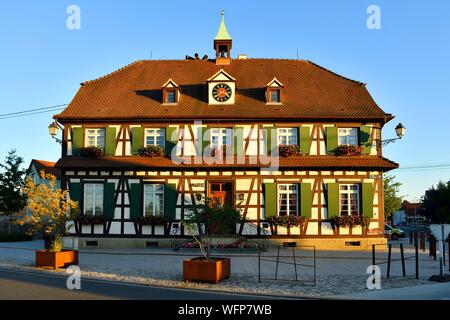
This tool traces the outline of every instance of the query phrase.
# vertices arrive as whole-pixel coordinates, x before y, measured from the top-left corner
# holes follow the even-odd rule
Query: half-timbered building
[[[173,238],[190,236],[180,223],[188,206],[209,197],[219,199],[228,205],[240,207],[248,222],[236,226],[236,234],[250,238],[268,238],[272,241],[295,239],[299,244],[314,245],[318,248],[367,248],[374,243],[384,243],[383,173],[399,166],[383,157],[381,145],[382,127],[394,117],[383,111],[375,102],[364,84],[341,76],[310,61],[281,59],[252,59],[243,54],[231,59],[232,40],[222,18],[218,33],[214,40],[215,59],[197,57],[180,60],[152,60],[138,61],[95,80],[84,82],[69,106],[54,118],[63,128],[62,156],[56,166],[62,170],[62,187],[70,189],[71,198],[78,201],[82,214],[105,217],[92,223],[76,224],[70,232],[84,241],[94,239],[104,244],[132,243],[145,245],[148,241],[163,243]],[[368,226],[332,227],[332,219],[339,216],[363,216],[370,220]],[[282,227],[270,223],[271,216],[298,215],[306,219],[301,226]],[[140,217],[162,215],[170,220],[165,226],[143,225],[137,222]],[[102,154],[92,154],[92,147],[100,149]]]

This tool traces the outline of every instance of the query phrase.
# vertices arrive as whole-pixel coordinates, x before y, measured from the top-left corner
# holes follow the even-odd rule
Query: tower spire
[[[219,27],[218,32],[214,40],[232,40],[232,39],[228,32],[225,24],[224,11],[223,9],[221,12],[221,22]]]
[[[224,12],[222,9],[221,14],[221,22],[216,36],[214,39],[214,48],[216,52],[216,65],[229,65],[231,62],[231,58],[230,54],[232,45],[232,39],[228,32],[225,23]]]

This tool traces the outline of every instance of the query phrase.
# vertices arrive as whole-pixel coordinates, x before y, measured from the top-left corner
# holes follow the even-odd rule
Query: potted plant
[[[336,155],[339,156],[345,156],[360,155],[362,150],[363,149],[359,146],[353,145],[339,145],[336,149]]]
[[[300,148],[298,145],[288,144],[290,145],[279,145],[279,155],[282,157],[288,157],[299,156],[301,155]]]
[[[191,207],[186,214],[182,222],[186,230],[193,234],[193,237],[204,256],[183,260],[183,275],[185,281],[201,281],[217,283],[224,279],[229,278],[231,267],[231,262],[229,258],[217,257],[211,257],[210,251],[212,236],[218,234],[226,234],[235,233],[236,224],[245,222],[241,214],[241,210],[222,205],[220,201],[207,198],[204,201]],[[194,234],[198,231],[198,235]]]
[[[39,233],[43,231],[45,237],[50,240],[50,248],[45,250],[37,250],[35,253],[35,263],[36,267],[49,267],[54,269],[71,265],[78,264],[78,251],[72,250],[63,250],[61,237],[66,234],[69,221],[73,220],[76,214],[78,205],[76,201],[68,200],[68,190],[63,190],[56,188],[56,177],[50,174],[47,174],[42,171],[40,175],[44,183],[36,185],[31,178],[26,179],[25,187],[22,190],[28,199],[27,206],[31,214],[24,215],[19,221],[19,225],[28,225],[27,233],[31,235]]]
[[[360,226],[364,228],[368,227],[370,223],[370,219],[361,215],[350,214],[352,215],[340,216],[333,217],[327,220],[332,223],[331,224],[333,230],[337,230],[341,227],[349,227],[351,228],[356,226]]]
[[[165,154],[165,149],[160,146],[156,145],[150,145],[143,148],[139,149],[139,154],[142,156],[154,157],[157,156],[164,156]]]
[[[91,147],[84,147],[80,148],[80,152],[83,157],[97,158],[103,155],[103,150],[100,148],[93,146],[89,146]]]

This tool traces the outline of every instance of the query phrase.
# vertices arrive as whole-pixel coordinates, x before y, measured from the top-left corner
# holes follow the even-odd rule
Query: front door
[[[232,207],[233,201],[233,186],[231,182],[210,182],[208,185],[208,196],[211,200],[213,202],[218,202],[223,205],[230,207]]]

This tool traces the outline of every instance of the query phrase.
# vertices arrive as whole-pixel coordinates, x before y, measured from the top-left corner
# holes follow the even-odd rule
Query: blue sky
[[[51,0],[31,1],[17,0],[2,3],[0,13],[0,114],[66,103],[72,99],[79,87],[80,82],[98,77],[139,59],[181,59],[187,54],[213,55],[212,40],[216,33],[220,20],[220,10],[225,9],[228,30],[233,38],[233,57],[242,52],[252,57],[279,58],[295,58],[298,49],[300,59],[308,59],[347,77],[364,82],[379,106],[397,117],[384,128],[384,138],[395,137],[394,127],[400,121],[408,128],[405,138],[385,148],[384,155],[405,167],[441,164],[449,164],[439,169],[403,169],[392,172],[403,185],[400,192],[409,200],[420,197],[426,189],[441,180],[450,181],[450,146],[448,135],[450,92],[450,4],[449,0],[423,1],[395,1],[365,0],[330,1],[321,0],[309,1],[217,0],[185,1],[99,1],[86,0],[58,1]],[[50,139],[46,129],[53,113],[46,113],[32,116],[0,120],[0,159],[13,147],[29,162],[33,158],[57,161],[60,154],[59,145]],[[369,30],[366,26],[368,5],[377,4],[381,10],[381,30]],[[81,30],[66,29],[67,7],[74,4],[81,8]]]

